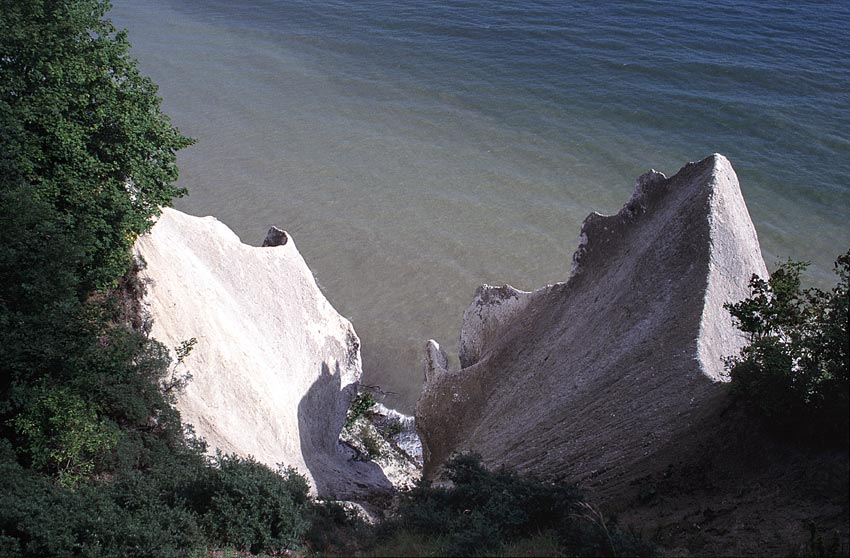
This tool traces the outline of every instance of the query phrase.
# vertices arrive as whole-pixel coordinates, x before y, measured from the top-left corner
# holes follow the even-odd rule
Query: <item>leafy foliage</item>
[[[374,396],[371,392],[365,391],[357,394],[351,402],[348,409],[344,426],[347,429],[351,429],[357,420],[372,408],[376,402]]]
[[[380,441],[378,431],[373,428],[369,428],[369,425],[364,424],[360,428],[357,436],[366,452],[368,459],[378,459],[383,455]]]
[[[205,547],[196,518],[184,508],[168,504],[151,477],[139,475],[104,485],[84,485],[72,492],[29,470],[23,468],[16,462],[14,454],[5,442],[0,442],[0,532],[4,537],[0,555],[28,557],[69,557],[73,556],[102,557],[124,556],[128,557],[185,556],[193,550]]]
[[[176,186],[175,151],[190,144],[160,111],[155,84],[138,73],[125,35],[103,18],[109,4],[102,0],[0,0],[0,223],[0,424],[0,554],[14,556],[183,556],[206,549],[210,542],[255,549],[279,549],[291,546],[305,528],[306,480],[289,469],[282,476],[254,461],[225,456],[209,464],[202,443],[186,437],[172,397],[191,377],[179,367],[196,341],[192,338],[177,348],[177,362],[172,364],[165,346],[145,336],[143,324],[126,312],[141,287],[130,269],[132,241],[150,227],[150,219],[184,191]],[[136,285],[126,293],[115,285]]]
[[[441,554],[456,556],[491,554],[501,546],[548,532],[554,533],[567,555],[644,555],[650,552],[650,548],[632,537],[610,531],[598,515],[588,515],[589,506],[582,501],[580,492],[573,486],[547,483],[506,471],[492,472],[483,467],[477,455],[460,455],[446,464],[446,472],[453,485],[449,488],[422,485],[407,493],[401,503],[397,523],[390,528],[391,532],[407,531],[442,538]]]
[[[20,456],[37,468],[51,470],[73,485],[111,461],[133,462],[139,467],[150,461],[144,457],[158,436],[175,444],[181,433],[179,419],[155,386],[169,360],[160,344],[113,322],[118,304],[112,294],[94,294],[94,289],[114,284],[128,270],[129,248],[136,235],[148,229],[151,217],[183,191],[176,187],[175,151],[189,143],[160,111],[155,85],[138,73],[124,32],[117,32],[103,16],[109,4],[101,0],[16,1],[0,0],[0,136],[4,145],[0,159],[0,283],[0,432],[14,442]],[[84,435],[80,446],[72,449],[68,429]],[[124,451],[118,460],[108,450],[114,446]]]
[[[754,275],[750,281],[751,297],[737,303],[726,305],[737,325],[747,336],[749,344],[738,355],[727,360],[733,391],[753,412],[764,418],[771,427],[783,433],[820,443],[847,445],[850,390],[847,371],[850,366],[850,332],[848,328],[848,282],[850,278],[850,251],[836,259],[835,269],[840,281],[829,293],[816,288],[801,289],[800,274],[808,264],[790,261],[779,266],[767,281]]]
[[[205,529],[213,540],[221,544],[230,544],[253,553],[294,548],[308,528],[308,485],[306,479],[291,468],[284,468],[276,472],[250,458],[244,459],[234,455],[219,455],[201,482],[195,485],[194,502]]]
[[[404,427],[400,419],[396,418],[391,418],[384,424],[382,429],[382,433],[387,439],[392,438],[402,433],[404,429]]]
[[[353,509],[335,501],[322,501],[317,503],[311,508],[310,517],[310,526],[304,537],[305,547],[311,555],[330,556],[361,555],[361,550],[369,545],[372,539],[372,529]]]
[[[118,433],[116,429],[98,417],[94,407],[66,388],[57,388],[47,393],[36,401],[35,405],[16,417],[14,424],[19,433],[27,438],[26,445],[34,469],[56,471],[60,485],[74,487],[92,474],[97,456],[112,449],[115,445]]]
[[[252,460],[229,456],[220,457],[209,465],[199,452],[188,448],[160,456],[149,470],[119,470],[110,482],[86,483],[71,491],[32,470],[21,467],[7,442],[0,441],[0,533],[6,538],[0,556],[118,556],[139,557],[186,556],[216,545],[229,546],[252,552],[277,552],[292,547],[301,540],[313,517],[305,479],[290,469],[280,474]]]
[[[156,85],[140,75],[130,54],[126,32],[117,30],[103,17],[109,4],[101,0],[1,0],[0,7],[0,127],[5,154],[0,159],[0,172],[7,186],[25,186],[32,196],[56,208],[56,221],[71,232],[84,256],[78,269],[85,288],[107,284],[125,272],[128,250],[136,235],[148,229],[150,217],[184,191],[173,185],[177,175],[175,151],[192,143],[172,127],[167,117],[160,112]]]

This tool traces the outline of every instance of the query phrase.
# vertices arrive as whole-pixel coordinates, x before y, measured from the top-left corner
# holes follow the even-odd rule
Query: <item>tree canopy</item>
[[[149,229],[151,217],[186,191],[177,187],[176,151],[192,142],[177,131],[161,111],[155,83],[139,74],[135,61],[130,55],[126,31],[117,31],[104,16],[109,3],[99,0],[0,0],[0,138],[3,144],[0,165],[4,193],[21,190],[14,203],[36,205],[42,213],[53,211],[49,219],[40,219],[72,236],[79,251],[76,261],[81,293],[114,281],[127,268],[127,250],[137,235]],[[46,242],[52,234],[42,230]]]
[[[173,366],[166,347],[146,335],[147,325],[132,309],[144,289],[132,264],[131,247],[136,237],[150,228],[152,217],[186,191],[177,186],[176,151],[190,144],[161,111],[156,85],[139,73],[124,31],[117,31],[104,17],[109,5],[103,0],[0,0],[0,327],[0,556],[198,556],[211,545],[233,545],[241,549],[278,551],[293,544],[306,528],[307,484],[304,478],[289,469],[284,478],[253,460],[226,455],[211,463],[204,455],[204,442],[187,435],[173,402]],[[192,348],[189,340],[178,349],[178,359]]]
[[[115,323],[120,297],[103,289],[115,285],[131,266],[130,248],[137,235],[147,230],[160,207],[186,191],[177,186],[176,151],[192,142],[177,131],[160,109],[156,85],[139,74],[124,32],[118,32],[104,16],[109,3],[98,0],[0,0],[0,214],[3,224],[0,228],[0,427],[25,463],[72,486],[100,470],[113,450],[127,438],[118,431],[145,427],[152,416],[160,416],[164,431],[182,436],[179,419],[157,393],[156,380],[166,372],[169,357],[157,342]]]
[[[836,258],[835,269],[839,281],[829,293],[817,288],[801,289],[801,274],[807,263],[790,261],[780,265],[767,281],[755,275],[750,281],[751,297],[726,307],[749,342],[739,354],[727,360],[733,390],[749,409],[766,419],[770,428],[814,442],[843,445],[848,445],[848,415],[850,409],[850,343],[850,251]]]

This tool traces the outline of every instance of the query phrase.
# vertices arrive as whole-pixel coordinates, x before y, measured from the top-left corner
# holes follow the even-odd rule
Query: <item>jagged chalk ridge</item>
[[[758,242],[732,166],[725,157],[716,154],[698,163],[689,163],[670,179],[653,170],[637,179],[633,196],[616,216],[591,215],[584,222],[570,280],[529,293],[506,287],[481,286],[464,315],[460,345],[461,370],[449,370],[439,344],[432,340],[426,346],[425,384],[416,411],[416,424],[422,440],[426,476],[432,476],[455,451],[476,451],[489,466],[501,465],[554,479],[583,480],[612,488],[655,466],[653,456],[683,437],[710,427],[722,393],[717,384],[725,378],[722,357],[737,353],[743,342],[722,304],[744,298],[752,273],[767,277]]]
[[[481,285],[475,292],[473,301],[464,313],[459,346],[459,359],[462,367],[468,367],[479,360],[484,347],[492,345],[506,325],[527,306],[535,294],[515,289],[508,285],[498,287],[487,285]]]
[[[254,457],[274,468],[277,464],[291,465],[307,475],[318,495],[340,498],[355,498],[361,493],[390,488],[390,483],[375,464],[355,462],[339,440],[346,412],[361,377],[360,342],[351,324],[336,312],[319,289],[309,269],[288,233],[272,227],[262,248],[246,245],[226,226],[212,217],[199,218],[166,208],[151,231],[137,240],[136,252],[144,262],[143,277],[148,283],[145,303],[153,319],[152,336],[172,348],[193,337],[198,342],[183,364],[194,376],[176,403],[184,421],[193,425],[197,433],[207,440],[210,449]]]

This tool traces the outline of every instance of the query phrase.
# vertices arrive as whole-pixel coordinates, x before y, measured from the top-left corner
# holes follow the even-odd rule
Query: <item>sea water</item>
[[[410,412],[421,388],[423,345],[431,337],[454,352],[463,312],[478,284],[508,284],[527,290],[567,279],[582,220],[591,211],[615,213],[629,197],[635,177],[653,167],[671,175],[685,163],[719,151],[729,157],[737,172],[769,266],[786,257],[813,261],[809,279],[825,287],[833,282],[831,262],[850,245],[850,1],[654,1],[340,0],[115,0],[110,16],[117,26],[127,28],[141,70],[159,84],[164,109],[180,129],[198,143],[180,153],[181,183],[191,194],[175,205],[190,214],[218,216],[247,243],[259,244],[270,224],[288,229],[332,305],[352,321],[362,341],[364,381],[391,393],[383,403]]]

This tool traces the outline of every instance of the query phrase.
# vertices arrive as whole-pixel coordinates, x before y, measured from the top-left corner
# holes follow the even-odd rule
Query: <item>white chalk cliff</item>
[[[351,397],[356,391],[361,375],[360,342],[350,322],[338,314],[320,291],[308,267],[288,234],[272,229],[263,248],[244,245],[228,227],[212,217],[197,218],[166,207],[151,232],[138,239],[135,250],[145,263],[141,275],[148,283],[145,303],[153,321],[152,336],[172,348],[193,337],[198,343],[182,365],[194,376],[176,402],[183,418],[208,442],[210,450],[249,455],[274,468],[277,464],[291,465],[306,475],[319,495],[351,499],[365,492],[390,488],[390,483],[376,464],[351,460],[351,451],[340,444],[338,438]]]
[[[557,480],[580,480],[613,487],[666,464],[654,461],[659,452],[710,427],[723,399],[724,357],[737,353],[743,342],[723,304],[747,297],[747,284],[753,273],[768,277],[756,235],[731,164],[719,154],[688,164],[670,179],[652,170],[638,179],[633,196],[616,216],[590,215],[584,222],[570,280],[529,293],[508,287],[480,286],[464,316],[460,342],[461,370],[448,370],[445,356],[433,340],[426,347],[425,385],[415,415],[423,446],[426,476],[434,474],[454,452],[477,451],[488,466],[503,466]]]

